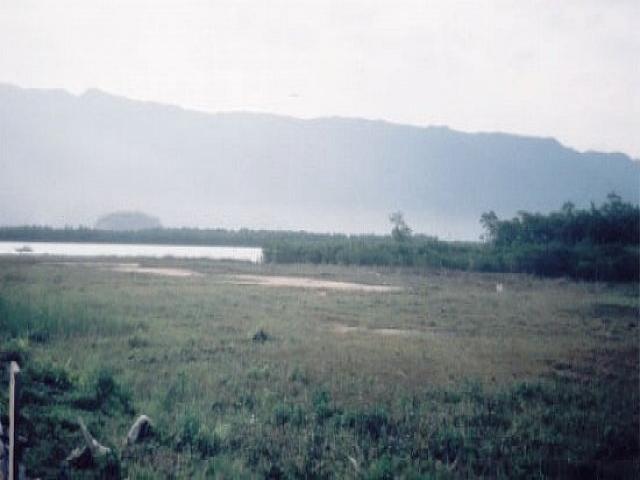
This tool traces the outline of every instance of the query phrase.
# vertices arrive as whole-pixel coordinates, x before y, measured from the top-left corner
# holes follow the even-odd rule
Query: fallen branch
[[[94,458],[104,456],[111,452],[111,449],[100,444],[90,433],[81,418],[78,418],[79,425],[84,438],[85,442],[91,453]]]

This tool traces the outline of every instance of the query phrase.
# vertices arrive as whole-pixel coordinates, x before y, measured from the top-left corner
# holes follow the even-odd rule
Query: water
[[[164,257],[187,258],[224,259],[247,261],[257,263],[262,262],[262,249],[249,247],[207,246],[172,245],[128,244],[102,243],[70,243],[48,242],[12,242],[0,241],[0,255],[46,255],[84,257],[149,257],[160,258]]]

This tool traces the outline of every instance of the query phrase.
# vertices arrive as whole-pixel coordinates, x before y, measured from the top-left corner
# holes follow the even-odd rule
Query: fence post
[[[20,368],[16,361],[12,361],[10,365],[9,415],[9,461],[8,480],[18,480],[18,472],[17,437],[17,425],[19,413],[18,397],[19,393],[19,378]]]

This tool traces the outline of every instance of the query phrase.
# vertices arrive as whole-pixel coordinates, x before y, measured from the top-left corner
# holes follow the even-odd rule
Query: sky
[[[245,110],[277,113],[300,117],[337,116],[362,117],[418,125],[445,125],[462,131],[496,131],[553,137],[578,150],[622,151],[640,160],[640,0],[459,1],[443,0],[336,1],[112,0],[49,1],[0,0],[0,82],[35,88],[62,88],[77,94],[94,87],[119,95],[209,111]]]

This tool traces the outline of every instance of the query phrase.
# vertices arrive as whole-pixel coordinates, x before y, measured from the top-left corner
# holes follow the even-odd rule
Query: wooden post
[[[16,362],[12,361],[10,365],[9,415],[9,463],[8,480],[18,480],[18,463],[19,459],[17,453],[17,427],[19,412],[18,400],[19,390],[19,378],[20,368]]]

